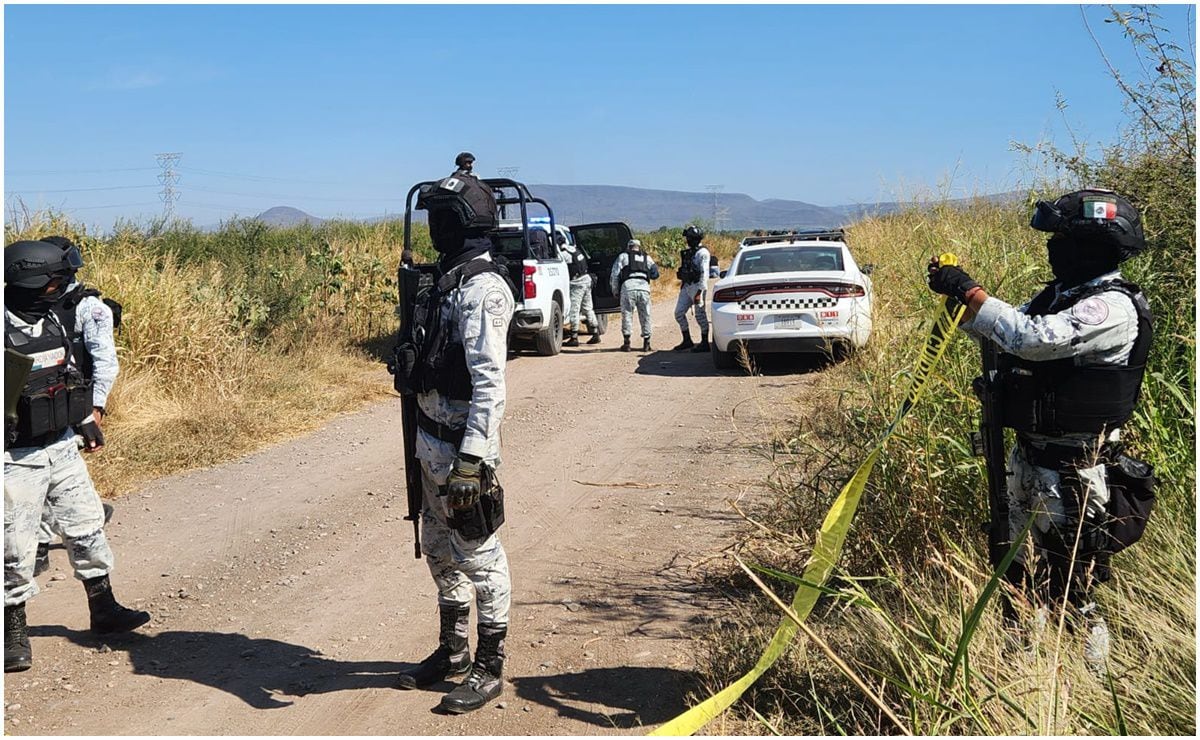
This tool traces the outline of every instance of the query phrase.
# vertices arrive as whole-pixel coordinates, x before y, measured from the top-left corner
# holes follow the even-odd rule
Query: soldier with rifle
[[[1146,248],[1138,211],[1123,197],[1109,190],[1086,189],[1037,203],[1031,227],[1051,234],[1047,244],[1049,263],[1055,279],[1020,309],[990,295],[960,267],[932,261],[927,271],[930,289],[958,300],[968,308],[962,328],[983,342],[984,375],[975,382],[984,407],[982,446],[986,454],[992,519],[989,525],[989,554],[994,567],[999,565],[1031,518],[1032,549],[1022,542],[1004,576],[1031,601],[1043,620],[1049,608],[1065,607],[1070,627],[1084,632],[1084,659],[1095,674],[1105,674],[1110,646],[1108,627],[1094,599],[1094,587],[1108,579],[1110,555],[1137,540],[1144,528],[1153,496],[1153,476],[1149,466],[1121,453],[1121,427],[1131,418],[1139,393],[1152,338],[1152,316],[1140,287],[1123,279],[1117,265]],[[1003,428],[1015,429],[1016,443],[1005,466],[1003,458]]]
[[[416,266],[407,252],[399,273],[402,327],[391,368],[403,398],[404,436],[410,518],[424,542],[418,539],[417,556],[423,551],[438,591],[440,630],[437,648],[418,664],[398,675],[400,688],[426,687],[465,674],[465,680],[441,699],[440,710],[459,714],[480,708],[500,694],[511,593],[507,556],[496,532],[504,520],[503,493],[493,474],[500,458],[500,426],[505,404],[505,370],[508,328],[515,306],[511,287],[490,254],[489,230],[495,226],[497,206],[492,190],[469,171],[473,157],[465,153],[456,160],[459,169],[447,178],[422,186],[416,207],[428,211],[431,240],[440,257],[436,266]],[[473,662],[468,643],[471,601],[478,608],[478,641]]]

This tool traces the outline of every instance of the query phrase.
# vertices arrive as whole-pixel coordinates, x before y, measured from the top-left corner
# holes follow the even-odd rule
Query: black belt
[[[1018,442],[1027,461],[1036,466],[1054,470],[1089,467],[1102,464],[1116,457],[1117,445],[1105,443],[1098,448],[1091,446],[1077,446],[1048,443],[1043,450],[1038,448],[1018,435]]]
[[[417,418],[417,425],[421,430],[443,442],[456,446],[460,446],[465,435],[466,429],[457,429],[437,422],[418,409]]]

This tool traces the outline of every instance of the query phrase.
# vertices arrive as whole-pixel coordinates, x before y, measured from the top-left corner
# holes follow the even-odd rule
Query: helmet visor
[[[65,250],[63,256],[63,263],[74,271],[80,269],[84,264],[80,250],[73,245]]]

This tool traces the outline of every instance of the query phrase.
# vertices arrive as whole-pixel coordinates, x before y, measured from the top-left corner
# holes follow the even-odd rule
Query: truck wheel
[[[534,342],[537,353],[542,356],[550,356],[557,355],[561,350],[563,339],[563,329],[562,308],[557,302],[553,302],[550,319],[547,327],[535,335]]]
[[[733,369],[737,365],[734,351],[720,351],[717,347],[716,341],[710,342],[710,349],[714,367],[721,370]]]
[[[592,333],[601,335],[607,332],[608,328],[608,322],[609,314],[597,314],[596,318],[597,320],[597,325],[592,328]]]

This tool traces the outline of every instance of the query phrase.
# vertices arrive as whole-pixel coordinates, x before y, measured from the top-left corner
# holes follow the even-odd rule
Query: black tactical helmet
[[[475,158],[473,154],[469,152],[460,152],[455,159],[455,166],[461,168],[469,168],[475,160]]]
[[[1123,262],[1144,250],[1145,240],[1138,212],[1127,199],[1110,190],[1092,188],[1065,194],[1052,203],[1037,201],[1030,225],[1037,230],[1066,235],[1082,243],[1097,241],[1115,248],[1119,261]]]
[[[83,265],[81,254],[73,244],[68,248],[46,241],[19,241],[6,246],[4,251],[5,259],[5,286],[29,289],[39,289],[44,287],[55,277],[68,278]]]
[[[684,238],[690,243],[699,243],[704,237],[704,233],[694,225],[688,225],[683,231]]]

